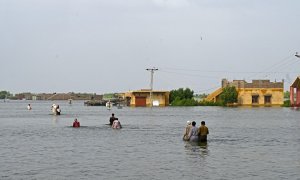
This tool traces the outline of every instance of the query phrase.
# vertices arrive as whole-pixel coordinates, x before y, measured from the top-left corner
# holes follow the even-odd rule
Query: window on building
[[[271,104],[271,96],[269,95],[265,96],[264,95],[264,100],[265,104]]]
[[[252,95],[252,104],[258,104],[259,96],[257,95]]]

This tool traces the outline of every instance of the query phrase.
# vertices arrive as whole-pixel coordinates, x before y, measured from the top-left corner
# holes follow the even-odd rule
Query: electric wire
[[[300,61],[295,59],[293,54],[278,61],[272,65],[265,68],[259,71],[233,71],[221,70],[217,71],[209,70],[197,69],[183,68],[169,67],[165,67],[159,68],[159,71],[166,74],[173,74],[182,76],[186,76],[198,78],[223,79],[224,75],[222,74],[226,74],[228,77],[228,74],[253,74],[243,79],[245,80],[248,79],[252,79],[252,80],[256,77],[264,78],[274,76],[278,76],[284,74],[288,75],[289,74],[299,74],[299,71],[289,71],[291,70],[291,65],[296,70],[296,68],[295,64],[299,64],[300,62]],[[197,91],[198,92],[206,92],[210,90],[217,88],[221,86],[215,86],[213,87]],[[216,76],[211,76],[203,75],[203,73],[208,73],[212,74],[216,73],[222,75]],[[177,81],[180,79],[176,79]],[[186,79],[183,80],[186,81]],[[284,82],[287,83],[287,81]],[[189,73],[186,72],[188,71]],[[237,78],[240,79],[242,78]]]

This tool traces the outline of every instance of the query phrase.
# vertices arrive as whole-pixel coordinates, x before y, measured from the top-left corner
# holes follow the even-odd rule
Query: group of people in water
[[[60,115],[61,114],[61,110],[59,106],[60,105],[53,104],[51,108],[52,113],[55,115]],[[27,107],[28,110],[32,110],[31,104],[28,104]]]
[[[202,121],[200,126],[198,129],[196,126],[196,122],[194,121],[187,121],[187,125],[184,132],[183,139],[184,141],[199,142],[207,142],[207,136],[209,133],[209,131],[206,125],[205,126],[205,121]],[[123,127],[122,126],[119,120],[115,116],[113,112],[109,120],[109,125],[114,129],[120,129]],[[60,115],[61,111],[59,105],[53,104],[51,109],[54,115]],[[73,127],[75,128],[79,128],[80,127],[80,123],[77,118],[75,118],[73,123]],[[27,109],[30,110],[32,109],[31,105],[29,104],[28,103]]]
[[[200,126],[198,129],[196,126],[196,122],[194,121],[187,121],[187,125],[184,132],[183,140],[187,141],[196,142],[207,142],[207,136],[209,133],[209,131],[206,125],[205,126],[205,121],[202,121]]]
[[[112,113],[112,115],[109,120],[109,125],[114,129],[121,129],[122,127],[120,122],[114,115],[114,113]],[[73,123],[73,127],[75,128],[79,128],[80,127],[80,123],[77,118],[75,118]]]
[[[114,129],[121,129],[122,127],[122,126],[119,120],[114,115],[114,113],[112,113],[112,115],[109,120],[109,125]],[[61,111],[59,105],[53,104],[51,108],[53,114],[56,115],[60,115]],[[73,123],[73,127],[75,128],[79,128],[80,127],[80,123],[77,118],[75,118]],[[30,110],[32,109],[31,105],[29,104],[28,103],[27,109]]]

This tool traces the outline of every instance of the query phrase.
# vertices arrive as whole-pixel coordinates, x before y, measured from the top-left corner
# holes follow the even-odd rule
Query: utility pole
[[[157,68],[153,68],[155,67],[151,68],[147,68],[146,70],[151,72],[151,76],[150,89],[150,107],[154,106],[153,105],[152,98],[153,84],[153,79],[154,71],[157,71],[159,69]]]

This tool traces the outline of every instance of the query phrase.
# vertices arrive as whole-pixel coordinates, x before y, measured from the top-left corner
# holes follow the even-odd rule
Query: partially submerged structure
[[[254,80],[253,79],[251,83],[249,83],[244,80],[234,80],[230,83],[227,79],[223,79],[222,82],[222,87],[218,89],[212,93],[207,96],[206,101],[212,101],[216,102],[220,101],[220,96],[223,91],[223,87],[224,88],[228,86],[235,86],[238,93],[238,105],[247,106],[279,106],[283,105],[284,95],[284,82],[270,82],[270,80]]]
[[[148,107],[155,106],[168,106],[169,104],[169,98],[170,92],[168,91],[161,91],[145,89],[141,89],[143,90],[130,91],[125,93],[125,98],[129,106],[140,107],[145,107],[150,106]]]
[[[296,79],[290,87],[290,102],[291,106],[296,107],[300,107],[300,77],[297,77]]]

